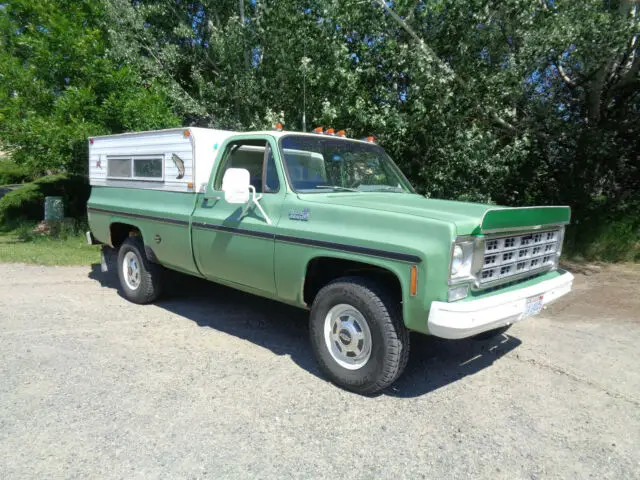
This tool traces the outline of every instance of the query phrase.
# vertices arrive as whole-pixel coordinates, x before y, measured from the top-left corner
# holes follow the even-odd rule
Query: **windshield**
[[[413,193],[414,190],[398,168],[386,154],[382,148],[374,144],[368,144],[323,136],[288,135],[281,139],[281,150],[292,187],[296,192],[313,193],[332,191],[384,192]]]

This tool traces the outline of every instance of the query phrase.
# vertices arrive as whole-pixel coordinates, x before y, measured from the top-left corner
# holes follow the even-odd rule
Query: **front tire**
[[[118,255],[118,274],[122,291],[125,297],[133,303],[142,304],[150,303],[157,299],[161,292],[162,283],[161,280],[161,270],[159,266],[148,261],[144,252],[144,246],[141,237],[129,237],[124,241],[119,250]]]
[[[360,277],[346,277],[331,282],[318,293],[313,304],[310,317],[310,332],[312,347],[320,369],[332,382],[341,387],[362,394],[372,394],[390,386],[402,373],[407,364],[409,351],[409,333],[402,320],[399,302],[393,300],[380,285]]]

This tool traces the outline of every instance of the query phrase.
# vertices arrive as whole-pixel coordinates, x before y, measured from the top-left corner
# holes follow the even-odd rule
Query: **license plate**
[[[533,297],[529,297],[526,301],[524,313],[525,318],[538,314],[542,310],[543,306],[543,295],[538,295]]]

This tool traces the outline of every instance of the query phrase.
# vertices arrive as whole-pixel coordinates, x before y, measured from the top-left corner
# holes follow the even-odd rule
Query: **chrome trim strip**
[[[500,229],[482,230],[482,232],[486,234],[511,233],[515,233],[531,231],[531,233],[537,233],[543,228],[547,231],[548,229],[552,229],[557,228],[568,225],[571,222],[559,222],[561,223],[556,223],[540,225],[520,227],[515,227]]]
[[[548,273],[549,271],[553,271],[557,269],[557,265],[546,265],[537,269],[527,271],[519,274],[515,274],[511,276],[480,284],[472,284],[471,290],[475,292],[482,291],[490,288],[524,279],[532,278],[542,273]]]

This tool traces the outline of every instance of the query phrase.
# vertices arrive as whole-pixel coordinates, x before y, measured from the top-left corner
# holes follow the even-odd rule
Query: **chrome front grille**
[[[484,243],[484,251],[483,266],[477,278],[481,286],[499,281],[508,281],[509,277],[534,275],[540,271],[547,270],[557,264],[557,259],[562,240],[561,230],[552,230],[539,232],[493,238],[487,238]]]

